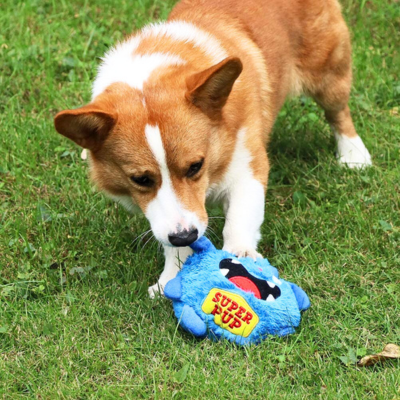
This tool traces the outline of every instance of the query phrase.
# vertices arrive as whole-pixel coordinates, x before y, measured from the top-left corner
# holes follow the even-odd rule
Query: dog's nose
[[[195,229],[188,230],[184,230],[174,233],[169,234],[168,237],[169,240],[172,245],[178,247],[182,247],[190,245],[198,239],[198,231],[195,227]]]

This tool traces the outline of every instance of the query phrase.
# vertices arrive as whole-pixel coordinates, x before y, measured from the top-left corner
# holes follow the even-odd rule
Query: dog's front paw
[[[155,299],[156,295],[163,295],[164,291],[164,286],[157,282],[157,283],[149,287],[148,290],[149,297],[153,299],[154,297]]]
[[[225,245],[222,249],[233,254],[237,257],[239,258],[243,257],[247,257],[252,258],[254,261],[258,258],[263,258],[262,255],[252,248],[243,246],[244,247],[240,247]]]
[[[262,255],[255,250],[253,249],[241,249],[243,250],[239,250],[233,253],[234,254],[239,258],[244,257],[248,257],[254,259],[252,260],[256,260],[258,258],[263,258]]]

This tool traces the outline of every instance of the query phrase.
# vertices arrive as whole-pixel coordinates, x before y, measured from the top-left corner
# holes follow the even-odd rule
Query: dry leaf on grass
[[[361,367],[373,365],[378,362],[385,361],[388,359],[400,359],[400,347],[394,344],[389,344],[384,347],[384,348],[382,352],[375,354],[366,356],[361,359],[357,364],[359,366],[363,366]]]

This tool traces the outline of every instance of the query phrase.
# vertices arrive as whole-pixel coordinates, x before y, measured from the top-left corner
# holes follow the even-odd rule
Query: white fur
[[[165,264],[164,269],[158,281],[155,285],[150,286],[148,290],[150,297],[153,298],[158,292],[163,293],[163,290],[167,282],[175,277],[182,265],[185,261],[187,257],[193,253],[190,247],[185,247],[177,248],[168,246],[164,246]]]
[[[169,171],[166,160],[165,150],[163,146],[161,135],[158,126],[147,125],[145,129],[146,138],[150,148],[160,168],[162,183],[155,198],[149,203],[146,209],[145,214],[150,222],[152,230],[157,239],[166,246],[170,245],[168,235],[182,229],[197,228],[200,236],[204,233],[206,227],[199,219],[196,214],[185,209],[182,205],[177,197],[172,184]]]
[[[160,170],[163,180],[166,179],[170,181],[169,171],[166,160],[166,156],[164,146],[162,140],[160,131],[158,126],[146,125],[145,129],[145,133],[146,139],[153,154],[159,166]]]
[[[164,22],[148,25],[142,31],[141,37],[160,36],[168,37],[178,41],[190,43],[195,47],[199,48],[207,55],[211,58],[214,63],[218,63],[228,56],[227,52],[223,48],[220,42],[210,34],[202,30],[190,23],[182,21],[172,21],[170,22]]]
[[[104,91],[107,87],[113,83],[122,82],[127,84],[135,89],[142,90],[144,84],[150,76],[157,68],[162,67],[183,65],[186,62],[176,55],[165,53],[155,53],[143,55],[136,55],[134,54],[140,39],[136,37],[116,46],[116,47],[109,52],[105,56],[102,63],[99,68],[98,73],[93,85],[92,95],[92,99]]]
[[[221,184],[213,191],[212,195],[218,197],[224,197],[226,219],[223,232],[224,242],[224,249],[239,256],[249,256],[255,258],[259,256],[256,250],[258,242],[260,238],[260,228],[264,218],[264,201],[265,193],[263,185],[254,178],[250,163],[252,159],[251,155],[245,145],[245,137],[246,129],[241,129],[238,133],[237,140],[231,162]]]
[[[183,21],[174,21],[148,25],[137,35],[117,45],[106,53],[99,68],[98,73],[93,85],[92,94],[92,100],[106,89],[110,84],[118,82],[123,82],[141,91],[145,82],[156,69],[163,66],[180,65],[186,64],[180,55],[165,53],[135,54],[140,42],[145,38],[154,36],[156,39],[162,36],[171,38],[177,41],[189,43],[203,51],[206,55],[210,57],[213,63],[217,63],[229,56],[218,40],[208,33],[198,28],[194,25]]]
[[[370,154],[367,149],[362,140],[359,136],[353,137],[355,138],[350,138],[344,135],[340,134],[335,131],[335,136],[337,143],[337,156],[339,163],[347,165],[350,168],[363,168],[373,164],[372,162]]]
[[[280,280],[273,275],[272,278],[272,279],[275,283],[280,285],[281,284],[282,284],[281,280]]]

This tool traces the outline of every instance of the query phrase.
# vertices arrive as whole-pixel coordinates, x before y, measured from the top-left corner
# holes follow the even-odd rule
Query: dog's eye
[[[198,162],[192,164],[188,170],[187,174],[186,172],[186,177],[192,177],[198,173],[201,170],[204,160],[202,160]]]
[[[138,185],[144,187],[151,187],[154,183],[154,181],[152,179],[145,175],[141,176],[131,176],[131,180]]]

